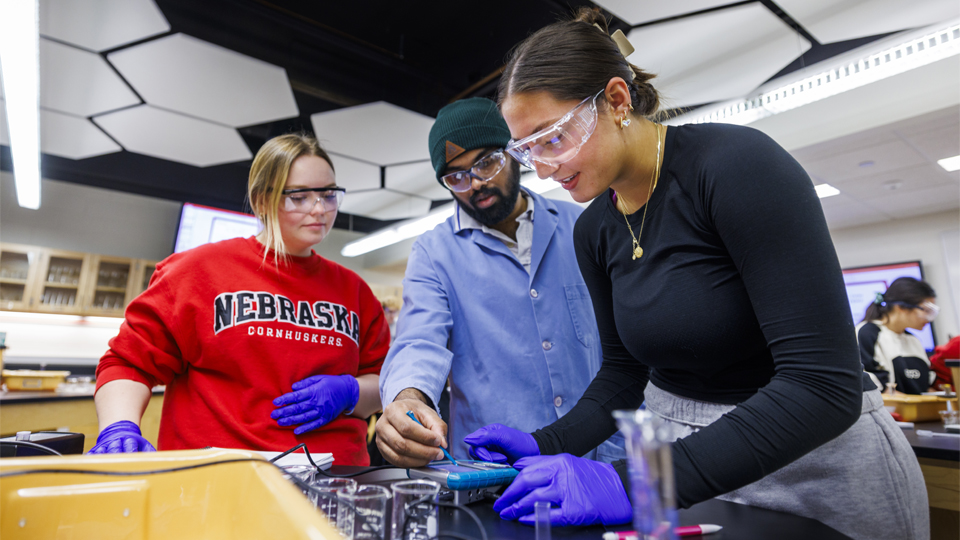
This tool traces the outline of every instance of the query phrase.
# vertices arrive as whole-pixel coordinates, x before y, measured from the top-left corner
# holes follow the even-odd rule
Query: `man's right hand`
[[[401,392],[394,401],[386,406],[376,426],[377,444],[384,458],[395,466],[408,468],[425,466],[429,461],[446,459],[438,446],[447,447],[446,435],[448,427],[428,403],[426,396],[417,390],[408,388]],[[423,425],[419,425],[406,415],[407,411],[412,411]]]

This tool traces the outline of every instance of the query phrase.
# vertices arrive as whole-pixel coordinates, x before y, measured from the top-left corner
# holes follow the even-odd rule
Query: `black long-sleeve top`
[[[843,433],[860,417],[862,384],[858,349],[838,261],[813,184],[798,162],[762,132],[732,125],[710,124],[670,127],[667,131],[661,175],[650,202],[640,242],[645,254],[633,261],[630,231],[608,192],[597,198],[580,217],[574,232],[577,258],[596,311],[604,358],[602,368],[572,412],[533,434],[543,454],[569,453],[582,455],[617,431],[610,411],[639,407],[648,378],[659,388],[690,399],[738,405],[734,411],[672,446],[678,505],[683,508],[754,482]],[[635,233],[640,231],[643,208],[628,217]],[[615,465],[627,485],[624,463]]]

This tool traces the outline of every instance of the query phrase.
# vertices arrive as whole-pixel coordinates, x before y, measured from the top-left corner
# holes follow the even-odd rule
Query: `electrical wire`
[[[269,460],[271,463],[275,463],[282,458],[302,448],[308,460],[318,473],[329,478],[350,478],[364,475],[374,471],[388,469],[397,469],[398,467],[391,465],[385,465],[369,467],[362,471],[353,473],[338,475],[331,474],[323,470],[320,466],[315,463],[309,450],[303,442]]]
[[[26,448],[30,448],[44,452],[51,455],[62,456],[62,454],[48,447],[42,445],[27,441],[0,441],[0,445],[15,446],[21,446]]]

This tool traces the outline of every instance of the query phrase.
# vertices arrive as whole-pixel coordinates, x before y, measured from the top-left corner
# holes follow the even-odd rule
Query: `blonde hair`
[[[263,256],[265,261],[267,251],[273,250],[275,266],[288,259],[288,253],[282,237],[278,216],[282,193],[292,165],[297,158],[307,155],[323,158],[334,170],[332,161],[313,136],[301,133],[282,135],[269,140],[258,151],[251,166],[248,183],[248,199],[254,213],[263,224],[262,241],[266,249]]]

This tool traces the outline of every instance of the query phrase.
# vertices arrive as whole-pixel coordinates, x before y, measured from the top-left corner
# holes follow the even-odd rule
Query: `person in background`
[[[875,300],[867,309],[863,319],[856,327],[863,370],[876,379],[876,384],[883,388],[890,383],[894,383],[898,391],[909,394],[919,394],[928,391],[936,376],[930,369],[931,363],[920,340],[906,329],[921,330],[935,319],[939,311],[934,290],[928,283],[910,277],[901,277],[893,281],[884,293],[877,293]]]
[[[443,457],[439,444],[451,449],[455,457],[466,457],[469,447],[460,440],[467,434],[489,423],[513,424],[532,430],[552,422],[569,411],[600,367],[600,343],[590,298],[574,260],[572,230],[582,209],[574,204],[546,199],[521,187],[519,165],[502,151],[510,133],[493,100],[472,97],[441,108],[429,135],[430,156],[439,182],[451,191],[457,205],[453,217],[418,238],[412,247],[403,284],[403,303],[395,340],[384,364],[380,383],[384,412],[377,424],[377,443],[385,459],[398,466],[420,466]],[[619,436],[590,457],[612,460],[623,456],[623,438]],[[449,378],[450,389],[449,426],[440,418],[439,400]],[[481,450],[480,460],[506,459]],[[423,426],[405,416],[412,410]]]
[[[602,368],[574,409],[556,422],[531,434],[514,429],[473,443],[511,454],[520,473],[493,506],[503,518],[532,522],[535,501],[550,501],[553,524],[625,523],[631,520],[627,467],[576,458],[617,430],[611,411],[644,407],[673,428],[672,458],[677,503],[682,509],[713,497],[816,519],[855,539],[907,539],[929,538],[927,495],[917,459],[873,384],[865,385],[840,268],[819,200],[808,175],[785,150],[757,129],[715,123],[666,126],[651,122],[660,101],[647,73],[625,60],[631,49],[621,33],[610,37],[601,13],[583,7],[575,19],[555,23],[531,35],[513,51],[500,80],[501,109],[513,138],[506,151],[545,178],[554,178],[577,201],[593,201],[577,221],[574,236],[577,258],[597,315],[604,356]]]
[[[947,344],[936,347],[933,354],[930,356],[931,368],[936,374],[936,378],[933,384],[934,388],[939,391],[945,390],[945,385],[950,385],[952,392],[956,392],[956,383],[953,379],[951,369],[945,365],[945,361],[949,359],[960,359],[960,336],[955,336],[949,340]]]
[[[337,464],[368,465],[365,419],[380,408],[378,375],[389,345],[389,331],[382,309],[368,286],[353,272],[316,254],[311,247],[324,239],[333,224],[345,190],[336,186],[332,161],[312,136],[288,134],[267,141],[252,160],[247,192],[252,209],[264,226],[257,236],[227,240],[172,255],[158,265],[147,290],[128,305],[123,324],[97,368],[96,405],[101,432],[91,454],[154,450],[142,436],[138,426],[154,385],[166,384],[158,445],[161,450],[218,447],[284,451],[302,442],[313,452],[332,452]]]

